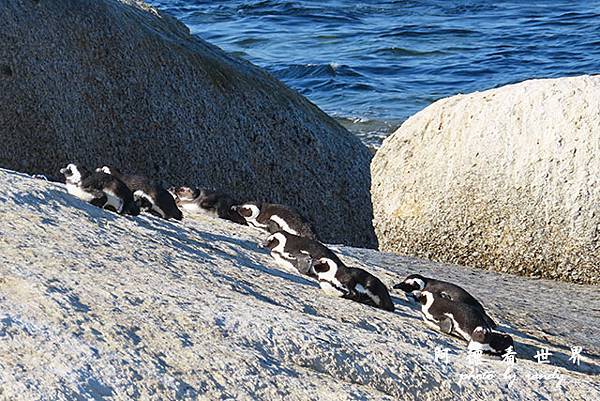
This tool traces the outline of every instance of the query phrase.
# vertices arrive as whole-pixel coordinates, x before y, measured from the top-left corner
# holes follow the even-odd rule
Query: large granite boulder
[[[50,1],[6,0],[0,7],[0,166],[31,173],[42,173],[55,178],[60,167],[73,160],[93,167],[108,163],[120,167],[123,171],[145,174],[175,185],[200,185],[219,188],[243,198],[255,198],[284,203],[297,208],[316,226],[317,233],[325,241],[367,246],[377,245],[372,226],[369,168],[371,155],[358,139],[304,98],[252,64],[228,55],[218,48],[192,36],[184,25],[141,2],[130,0],[56,0]]]
[[[511,367],[500,358],[483,357],[479,362],[467,357],[463,341],[431,331],[423,322],[419,310],[395,293],[396,313],[388,312],[324,294],[313,280],[279,268],[258,243],[264,238],[258,230],[217,219],[185,219],[181,224],[146,216],[124,217],[94,207],[67,194],[63,185],[36,180],[0,169],[0,398],[10,400],[303,400],[386,400],[555,400],[584,401],[600,399],[599,295],[596,287],[530,279],[433,263],[369,250],[344,247],[333,248],[347,264],[370,270],[389,286],[414,271],[456,282],[480,298],[503,329],[515,338],[517,364]],[[533,357],[544,346],[550,353],[549,365],[538,364]],[[582,347],[580,365],[570,360],[570,347]]]
[[[374,224],[381,248],[388,251],[508,272],[587,283],[600,284],[600,76],[582,76],[573,78],[534,80],[477,93],[455,96],[438,101],[409,119],[385,141],[372,162],[372,191],[375,219]]]

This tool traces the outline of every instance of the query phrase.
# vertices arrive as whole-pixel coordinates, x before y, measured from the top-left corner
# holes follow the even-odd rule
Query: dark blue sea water
[[[532,78],[568,76],[600,73],[600,1],[463,1],[441,0],[401,1],[386,0],[361,2],[333,0],[305,1],[247,1],[149,0],[152,4],[172,14],[189,26],[192,32],[227,51],[261,66],[304,95],[359,135],[366,143],[377,144],[406,118],[442,97],[491,88]]]

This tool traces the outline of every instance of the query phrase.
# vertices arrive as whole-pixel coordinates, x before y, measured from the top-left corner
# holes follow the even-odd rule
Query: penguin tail
[[[381,299],[381,304],[379,307],[387,311],[394,312],[395,310],[395,306],[389,294],[385,294],[388,296],[383,297],[382,301]]]
[[[181,221],[183,218],[183,214],[179,208],[176,208],[175,212],[174,210],[174,215],[172,217],[176,220]]]
[[[486,314],[484,315],[484,319],[487,325],[491,327],[490,328],[494,329],[497,328],[497,324],[491,317]]]

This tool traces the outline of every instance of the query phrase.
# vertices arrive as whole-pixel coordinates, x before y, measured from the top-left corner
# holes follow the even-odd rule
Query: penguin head
[[[501,354],[506,353],[511,346],[514,350],[514,342],[512,337],[508,334],[495,332],[491,332],[489,335],[489,343],[490,347],[494,350],[496,354]]]
[[[78,166],[74,163],[70,163],[59,171],[64,175],[66,180],[66,183],[71,184],[79,184],[82,180],[84,178],[89,174],[85,168]]]
[[[112,168],[106,165],[96,169],[97,172],[102,172],[106,174],[112,175],[113,173]]]
[[[185,201],[190,201],[195,199],[199,196],[201,191],[197,188],[193,188],[185,186],[180,186],[182,187],[173,187],[173,189],[172,190],[174,194],[176,199],[179,199]]]
[[[320,273],[325,273],[331,271],[336,271],[337,269],[337,263],[333,260],[329,258],[325,257],[322,257],[314,262],[313,264],[313,268],[315,272],[315,273],[319,274]]]
[[[96,171],[105,173],[106,174],[115,176],[119,178],[123,175],[120,170],[113,166],[104,165],[103,167],[96,169]]]
[[[275,233],[270,235],[266,240],[261,243],[261,246],[268,249],[273,250],[276,248],[281,247],[282,251],[285,246],[287,240],[283,232],[277,232]]]
[[[509,347],[514,347],[514,342],[511,336],[507,334],[492,331],[491,329],[480,326],[476,327],[471,335],[471,341],[469,345],[469,350],[481,350],[487,353],[498,354],[505,353]]]
[[[432,292],[426,291],[415,290],[410,293],[409,296],[422,305],[425,306],[433,304],[434,300],[434,296]]]
[[[176,193],[176,187],[172,186],[167,189],[167,192],[176,200],[178,200],[178,197]]]
[[[324,279],[326,280],[334,278],[336,275],[338,270],[338,266],[337,262],[332,259],[325,257],[323,257],[313,261],[311,269],[314,275],[315,275],[320,279]]]
[[[482,326],[477,326],[473,331],[471,335],[471,340],[480,343],[487,343],[489,339],[490,330],[485,328]]]
[[[425,287],[427,280],[426,278],[418,274],[411,274],[404,279],[401,283],[394,285],[393,289],[400,289],[405,292],[422,291]]]
[[[231,210],[238,213],[241,216],[247,221],[256,220],[261,211],[259,203],[255,202],[250,202],[239,205],[231,206]]]

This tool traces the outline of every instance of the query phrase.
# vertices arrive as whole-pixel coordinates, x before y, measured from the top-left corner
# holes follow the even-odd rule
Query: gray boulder
[[[376,232],[382,249],[442,261],[539,277],[600,284],[600,76],[581,77],[528,81],[487,91],[455,96],[438,101],[410,118],[391,136],[387,138],[372,162],[372,189]]]
[[[396,312],[392,313],[324,294],[315,282],[294,272],[281,269],[258,243],[264,238],[257,230],[214,218],[187,219],[180,223],[145,216],[123,217],[94,207],[67,194],[63,185],[36,180],[0,168],[0,398],[11,400],[71,400],[78,399],[153,400],[386,400],[551,400],[587,401],[600,399],[600,340],[597,333],[600,322],[600,298],[596,287],[529,279],[347,247],[333,248],[348,265],[362,267],[379,277],[389,288],[408,274],[417,272],[458,283],[482,301],[503,330],[513,335],[517,354],[513,367],[498,357],[468,358],[465,342],[427,329],[417,308],[395,293]],[[545,348],[550,352],[548,365],[537,364],[535,354]],[[570,347],[582,347],[580,364],[571,359]]]
[[[293,206],[310,220],[322,240],[375,247],[370,198],[369,151],[359,140],[307,100],[252,64],[228,55],[218,48],[192,36],[183,24],[141,2],[129,0],[55,0],[51,1],[7,0],[0,4],[0,166],[30,173],[41,173],[57,179],[59,168],[71,160],[94,167],[107,163],[120,167],[122,171],[149,175],[169,184],[215,187],[244,199],[261,199]]]

